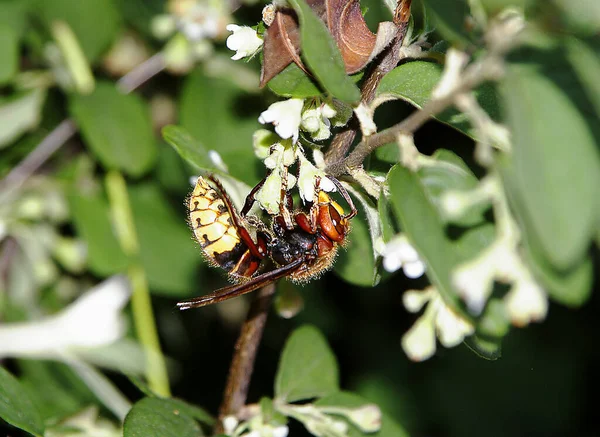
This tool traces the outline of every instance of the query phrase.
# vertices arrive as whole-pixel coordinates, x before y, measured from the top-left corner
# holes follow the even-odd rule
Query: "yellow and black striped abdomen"
[[[193,191],[190,196],[188,206],[190,221],[194,234],[206,257],[210,263],[221,267],[230,273],[235,274],[235,267],[248,249],[240,237],[232,218],[223,195],[210,185],[207,180],[200,176]]]

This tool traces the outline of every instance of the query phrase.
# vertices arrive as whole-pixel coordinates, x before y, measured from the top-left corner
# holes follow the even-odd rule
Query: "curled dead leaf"
[[[352,74],[361,70],[374,58],[385,49],[397,34],[397,26],[390,22],[380,23],[377,34],[373,34],[367,26],[361,11],[359,0],[306,0],[308,4],[316,15],[325,22],[341,53],[347,74]],[[278,9],[273,22],[266,32],[263,55],[263,64],[260,85],[262,87],[292,62],[296,63],[299,67],[309,74],[300,57],[300,35],[297,17],[294,11],[290,9]]]

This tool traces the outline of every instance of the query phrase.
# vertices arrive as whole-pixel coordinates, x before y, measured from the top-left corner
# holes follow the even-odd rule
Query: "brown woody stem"
[[[246,402],[250,382],[254,367],[257,351],[260,343],[275,290],[275,284],[269,284],[255,293],[246,320],[242,326],[240,334],[236,343],[222,402],[219,411],[219,419],[214,430],[215,434],[223,433],[223,418],[232,415],[236,416]]]
[[[361,100],[364,104],[369,105],[375,96],[375,92],[382,78],[398,64],[401,55],[400,50],[407,32],[411,5],[412,0],[399,0],[394,17],[394,22],[397,27],[397,31],[396,35],[388,47],[375,61],[374,65],[368,70],[361,88]],[[326,164],[332,165],[343,160],[348,152],[356,136],[358,129],[358,123],[354,123],[347,129],[339,133],[334,137],[325,157]]]

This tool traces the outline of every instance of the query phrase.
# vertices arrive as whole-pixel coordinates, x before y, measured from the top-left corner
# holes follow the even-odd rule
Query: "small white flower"
[[[299,166],[298,187],[301,199],[306,202],[314,202],[315,187],[318,179],[319,181],[319,189],[323,191],[330,192],[336,191],[335,185],[326,175],[324,171],[320,170],[307,160],[299,148],[297,155],[299,162]]]
[[[394,272],[402,268],[405,275],[409,278],[414,279],[423,275],[425,271],[425,265],[414,248],[410,243],[404,234],[399,234],[393,238],[386,244],[381,253],[383,257],[383,266],[386,271],[390,272]]]
[[[336,111],[332,106],[327,103],[323,103],[316,107],[312,107],[304,111],[302,115],[301,128],[305,131],[310,133],[314,141],[321,141],[331,137],[331,123],[329,119],[335,117]]]
[[[0,328],[0,357],[21,357],[49,359],[62,359],[65,352],[75,351],[80,348],[93,348],[108,345],[118,340],[124,333],[125,325],[120,312],[130,298],[130,287],[126,279],[120,275],[106,280],[83,295],[75,302],[57,314],[38,321],[3,324]]]
[[[253,29],[247,26],[240,26],[233,24],[226,25],[227,30],[234,33],[228,37],[226,43],[227,47],[231,50],[236,51],[236,54],[230,59],[237,60],[247,57],[250,57],[256,54],[263,44],[263,40],[258,36],[256,30]]]
[[[515,326],[522,327],[527,325],[531,322],[538,322],[545,319],[548,309],[548,299],[543,289],[530,277],[521,277],[513,286],[510,291],[505,297],[505,303],[508,314],[512,322]]]
[[[225,434],[230,435],[232,435],[234,432],[239,423],[238,419],[234,416],[233,415],[229,415],[229,416],[224,417],[222,421],[223,423],[223,427]]]
[[[297,142],[299,134],[299,129],[301,121],[301,115],[303,104],[303,99],[290,99],[285,101],[277,102],[269,106],[269,108],[260,114],[258,121],[262,124],[272,123],[275,127],[275,131],[281,138],[286,139],[292,138],[293,143]]]
[[[187,9],[183,16],[179,17],[177,24],[180,31],[189,41],[196,42],[208,38],[213,39],[220,33],[220,23],[222,19],[222,12],[216,8],[211,7],[200,3],[198,3]]]
[[[408,290],[403,297],[404,306],[411,312],[417,312],[428,302],[424,314],[417,320],[413,326],[402,338],[402,347],[409,358],[414,361],[423,361],[434,355],[436,348],[436,333],[442,345],[448,348],[458,345],[468,336],[474,334],[475,328],[471,323],[458,314],[444,302],[438,291],[433,287],[429,287],[424,290]]]

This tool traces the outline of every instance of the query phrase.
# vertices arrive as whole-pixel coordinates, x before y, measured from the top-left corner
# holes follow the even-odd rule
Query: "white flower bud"
[[[336,191],[335,185],[326,175],[324,171],[318,169],[311,163],[304,156],[301,152],[298,152],[299,166],[298,189],[302,199],[307,202],[314,202],[315,186],[318,177],[320,181],[319,186],[320,190],[329,192]]]
[[[379,431],[381,427],[381,417],[382,419],[381,411],[377,405],[373,404],[368,404],[358,408],[354,409],[346,416],[365,433],[373,433]]]
[[[423,361],[433,356],[436,350],[436,343],[435,330],[431,312],[428,308],[425,314],[415,322],[415,324],[406,332],[401,341],[402,347],[405,352],[410,359],[418,362]]]
[[[523,327],[534,321],[542,321],[546,316],[548,308],[548,300],[546,295],[540,286],[531,278],[523,278],[515,283],[510,291],[505,298],[505,303],[510,319],[515,326]]]
[[[262,46],[264,41],[259,37],[254,29],[246,26],[240,26],[233,24],[226,25],[227,30],[234,33],[227,38],[226,44],[229,49],[236,51],[236,54],[230,59],[237,60],[255,55]]]

